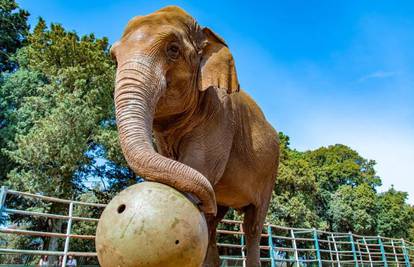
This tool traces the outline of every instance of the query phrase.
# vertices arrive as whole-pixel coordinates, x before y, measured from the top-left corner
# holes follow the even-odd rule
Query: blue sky
[[[241,86],[255,98],[274,127],[290,135],[292,146],[300,150],[306,150],[337,143],[349,145],[363,156],[377,161],[376,169],[384,184],[381,190],[386,190],[393,184],[396,189],[409,192],[410,203],[414,204],[414,173],[411,168],[414,164],[414,1],[286,1],[249,1],[247,5],[240,1],[140,1],[126,0],[114,1],[104,0],[72,1],[54,0],[41,1],[29,0],[18,0],[19,5],[31,13],[30,23],[34,25],[38,17],[42,16],[48,22],[58,22],[80,34],[95,33],[98,37],[107,36],[111,43],[119,38],[128,20],[134,16],[147,14],[167,5],[179,5],[192,15],[204,26],[208,26],[224,38],[233,52]]]

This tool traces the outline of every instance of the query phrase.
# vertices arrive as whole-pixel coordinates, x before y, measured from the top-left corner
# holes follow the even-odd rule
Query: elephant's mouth
[[[202,203],[201,209],[205,212],[211,214],[216,214],[216,207],[214,191],[209,181],[202,174],[186,165],[174,160],[165,157],[155,152],[152,140],[152,133],[153,125],[156,131],[163,131],[161,126],[178,118],[174,116],[169,116],[165,117],[157,115],[156,108],[161,96],[165,93],[166,83],[162,63],[154,62],[150,57],[144,56],[139,56],[122,64],[118,69],[116,78],[115,101],[117,122],[121,146],[125,157],[129,165],[136,174],[150,180],[166,184],[186,193],[191,193],[198,197]]]

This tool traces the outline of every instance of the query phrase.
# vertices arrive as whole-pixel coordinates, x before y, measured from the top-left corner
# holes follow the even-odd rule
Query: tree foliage
[[[81,37],[74,32],[68,31],[58,24],[51,24],[49,28],[42,18],[27,38],[26,44],[13,55],[19,68],[3,75],[4,79],[0,89],[0,106],[2,117],[0,132],[1,139],[2,171],[0,176],[5,185],[17,190],[40,193],[68,199],[77,199],[87,192],[96,192],[96,197],[102,202],[107,201],[114,192],[135,181],[135,176],[126,166],[119,147],[114,120],[113,95],[114,73],[115,67],[109,55],[109,46],[106,38],[96,38],[93,34]],[[58,220],[44,220],[26,221],[20,216],[12,216],[11,222],[22,224],[29,229],[56,232],[62,232],[65,222]],[[48,205],[36,205],[31,206],[38,211],[58,214],[67,213],[67,206],[58,204]],[[59,240],[45,238],[41,244],[46,249],[55,250],[62,245]],[[94,187],[88,182],[97,177],[101,177],[108,186],[101,188]],[[22,199],[17,205],[28,207]]]
[[[40,192],[66,198],[73,198],[73,193],[82,186],[82,176],[78,172],[91,163],[92,159],[89,152],[100,147],[105,150],[105,144],[109,147],[109,151],[116,150],[117,143],[113,122],[113,88],[114,66],[108,54],[108,39],[98,39],[91,35],[80,38],[73,32],[65,31],[61,25],[53,24],[48,29],[44,20],[40,19],[32,34],[28,35],[28,44],[17,53],[16,57],[20,66],[19,70],[7,77],[1,91],[8,124],[2,132],[10,145],[2,151],[14,162],[15,166],[8,174],[10,184],[20,190]]]
[[[414,226],[414,208],[407,205],[406,202],[408,195],[408,193],[397,191],[393,187],[386,192],[380,194],[378,198],[378,222],[377,233],[384,236],[390,236],[407,237],[412,241],[414,238],[413,232]]]
[[[327,215],[331,218],[332,226],[332,230],[339,232],[346,230],[361,234],[374,235],[376,231],[376,225],[377,197],[375,192],[368,184],[364,183],[354,187],[347,185],[341,185],[333,195],[332,199],[329,204],[329,208],[327,211]]]
[[[0,72],[9,71],[14,70],[16,66],[16,62],[11,59],[12,54],[19,48],[24,44],[29,28],[27,21],[29,14],[27,11],[20,9],[18,5],[15,1],[7,0],[0,0]]]
[[[383,193],[377,193],[377,189],[381,184],[381,179],[375,174],[375,161],[365,159],[349,147],[339,144],[321,148],[311,151],[300,152],[290,148],[289,137],[280,132],[281,146],[281,160],[279,172],[276,182],[267,218],[272,223],[290,226],[303,227],[312,227],[339,232],[346,232],[350,231],[360,234],[375,235],[379,234],[392,237],[413,238],[412,233],[414,225],[413,207],[406,203],[408,193],[397,191],[393,188]]]
[[[28,32],[29,27],[27,23],[28,13],[27,11],[20,9],[15,1],[7,0],[0,0],[0,86],[2,85],[4,78],[8,71],[12,71],[16,69],[17,63],[12,59],[13,55],[25,42]],[[0,170],[0,181],[4,179],[11,167],[12,162],[0,151]],[[0,95],[0,131],[2,131],[6,123],[3,104],[1,93]],[[0,150],[6,146],[7,139],[3,138],[3,135],[8,133],[0,133]]]

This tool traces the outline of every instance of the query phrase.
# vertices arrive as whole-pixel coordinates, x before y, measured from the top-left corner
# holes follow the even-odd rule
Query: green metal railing
[[[351,266],[361,267],[366,266],[401,266],[414,267],[414,244],[405,240],[378,236],[363,236],[350,233],[342,233],[330,232],[314,229],[294,228],[265,224],[260,245],[262,266],[276,267],[281,266],[336,266],[340,267]],[[98,222],[98,218],[94,218],[74,216],[74,206],[88,206],[103,209],[106,204],[90,203],[67,200],[40,195],[10,190],[5,187],[0,188],[0,217],[15,214],[26,216],[43,217],[55,220],[63,220],[67,222],[66,233],[60,233],[44,232],[27,230],[17,227],[12,228],[6,225],[0,225],[0,233],[14,235],[22,235],[36,237],[64,238],[64,246],[62,251],[35,250],[0,247],[0,254],[43,255],[60,255],[65,258],[61,266],[66,266],[66,259],[69,254],[78,257],[96,257],[96,251],[80,252],[70,251],[70,242],[75,239],[94,240],[95,235],[85,235],[73,234],[73,222],[77,221]],[[217,231],[217,237],[222,266],[246,266],[246,252],[245,237],[242,222],[231,220],[222,220]],[[67,205],[67,215],[63,215],[15,209],[6,206],[8,195],[40,200],[51,203],[55,202]]]
[[[266,224],[262,239],[261,245],[262,265],[274,267],[279,266],[355,266],[359,267],[366,266],[414,266],[414,244],[401,239],[392,238],[377,236],[363,236],[351,233],[340,233],[330,232],[313,229],[292,228]],[[224,264],[231,261],[231,266],[244,266],[245,256],[239,253],[232,251],[232,255],[224,255],[222,249],[220,254],[225,262]],[[243,231],[231,231],[218,229],[218,235],[240,235],[241,245],[218,243],[218,248],[223,247],[230,246],[234,248],[238,248],[243,251],[244,247],[244,235]],[[241,226],[243,222],[227,220],[222,220],[222,227],[228,225]],[[235,261],[242,262],[237,265]]]
[[[6,218],[9,215],[15,214],[34,217],[41,217],[56,220],[62,220],[67,222],[66,233],[45,232],[39,231],[32,231],[17,227],[10,227],[6,225],[0,225],[0,233],[6,234],[30,236],[35,237],[44,237],[64,239],[64,244],[63,251],[35,250],[8,248],[0,247],[0,254],[40,255],[59,256],[63,256],[62,267],[66,266],[67,257],[70,255],[78,257],[96,257],[96,252],[85,252],[69,251],[70,241],[72,239],[95,240],[95,235],[86,235],[72,234],[72,222],[77,221],[98,222],[99,218],[93,218],[74,216],[73,213],[74,206],[86,206],[99,208],[103,208],[107,205],[96,203],[89,203],[62,199],[12,190],[2,186],[0,190],[0,217]],[[41,200],[50,203],[60,203],[68,206],[68,215],[52,214],[26,210],[14,209],[6,206],[6,200],[8,195]]]

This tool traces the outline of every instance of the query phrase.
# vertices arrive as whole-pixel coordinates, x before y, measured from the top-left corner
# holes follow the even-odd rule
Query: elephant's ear
[[[200,90],[203,91],[211,87],[221,88],[227,90],[228,94],[240,91],[234,60],[232,55],[224,40],[213,32],[208,28],[204,28],[202,29],[205,45],[202,49],[201,72],[201,85]]]

